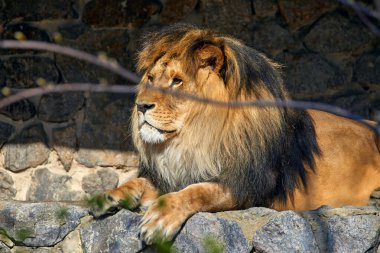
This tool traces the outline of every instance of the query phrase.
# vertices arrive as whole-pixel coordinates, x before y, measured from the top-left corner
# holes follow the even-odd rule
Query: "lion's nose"
[[[136,103],[137,107],[137,110],[140,112],[144,113],[149,110],[154,108],[155,106],[155,104],[153,103],[138,102]]]

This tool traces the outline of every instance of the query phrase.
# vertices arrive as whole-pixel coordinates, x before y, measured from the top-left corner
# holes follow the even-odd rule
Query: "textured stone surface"
[[[7,10],[5,13],[6,18],[9,19],[19,18],[21,17],[26,21],[37,21],[48,18],[52,19],[67,18],[77,18],[78,14],[74,11],[73,6],[73,2],[77,2],[76,0],[72,1],[62,0],[49,1],[39,0],[23,0],[22,2],[18,1],[8,0],[4,0],[5,5]]]
[[[339,93],[328,97],[324,96],[316,101],[323,102],[333,105],[349,110],[354,113],[356,113],[366,118],[370,118],[372,115],[370,93],[363,90],[354,89],[352,90],[348,90],[342,93]]]
[[[0,88],[1,88],[5,86],[6,74],[5,69],[2,63],[1,58],[0,60]],[[0,97],[3,97],[3,94],[0,94]]]
[[[175,238],[173,244],[177,252],[215,252],[215,247],[222,250],[217,252],[262,252],[266,253],[289,252],[376,252],[379,246],[380,222],[380,211],[373,207],[352,207],[338,208],[322,207],[314,211],[297,213],[290,211],[279,212],[265,208],[251,208],[246,210],[211,213],[197,213],[188,220]],[[33,250],[30,252],[48,252],[79,253],[81,248],[87,253],[114,252],[136,252],[144,248],[143,252],[156,252],[139,240],[139,223],[143,214],[125,210],[121,210],[115,214],[93,220],[83,208],[57,203],[31,203],[3,201],[0,204],[0,227],[5,235],[11,238],[16,245],[24,245],[24,247],[14,247],[9,239],[0,236],[0,242],[14,249]],[[43,247],[31,249],[30,246]],[[54,248],[45,248],[54,245]]]
[[[316,0],[312,1],[292,0],[279,0],[278,3],[281,14],[284,18],[289,26],[290,30],[295,31],[307,25],[311,24],[319,17],[325,13],[332,10],[337,6],[337,2],[333,0]]]
[[[14,187],[14,182],[11,176],[11,175],[4,170],[2,169],[0,169],[0,200],[9,199],[13,198],[16,194],[16,190]]]
[[[70,168],[74,157],[74,153],[76,149],[77,141],[76,133],[76,129],[75,125],[70,125],[66,127],[57,128],[53,129],[52,134],[53,146],[56,151],[57,151],[59,158],[67,172]]]
[[[82,19],[84,23],[97,27],[118,27],[137,28],[141,26],[149,20],[151,16],[157,13],[161,10],[161,5],[159,1],[155,0],[129,1],[116,0],[111,2],[106,0],[94,0],[87,3],[84,8],[82,16]]]
[[[82,181],[82,188],[86,193],[93,194],[98,194],[115,188],[118,184],[119,178],[117,173],[110,169],[104,168],[94,173],[90,174],[84,177]]]
[[[123,152],[132,150],[132,142],[129,135],[129,127],[130,111],[134,100],[130,97],[115,95],[93,94],[88,100],[86,106],[85,118],[83,123],[79,140],[80,149],[77,155],[76,160],[80,163],[90,167],[97,166],[116,166],[125,164],[127,158]]]
[[[311,225],[320,250],[320,252],[376,252],[379,246],[380,240],[380,222],[379,209],[372,207],[356,207],[332,208],[324,206],[314,211],[300,213]]]
[[[262,17],[274,16],[275,14],[278,10],[278,6],[276,1],[274,0],[256,0],[254,1],[253,2],[253,6],[255,14],[255,17],[264,18]]]
[[[75,229],[80,223],[80,218],[86,215],[87,211],[81,208],[57,203],[34,203],[12,202],[2,201],[0,204],[0,226],[13,241],[26,246],[51,246],[63,240],[63,239],[67,234]]]
[[[319,252],[318,247],[312,232],[311,227],[302,217],[291,211],[284,211],[286,212],[281,212],[273,216],[264,226],[257,230],[253,238],[253,246],[256,251],[261,252]]]
[[[362,57],[355,63],[354,72],[354,79],[360,83],[367,84],[380,84],[380,56],[378,53],[377,55],[373,54],[367,54]]]
[[[32,176],[32,183],[27,193],[26,199],[32,201],[78,201],[83,199],[81,192],[70,189],[70,185],[72,178],[67,175],[59,175],[51,172],[46,168],[42,168],[35,171]]]
[[[9,23],[11,24],[6,24],[3,29],[2,32],[0,30],[0,38],[3,39],[11,39],[11,40],[15,39],[15,32],[22,32],[25,37],[29,40],[34,40],[38,41],[49,42],[50,40],[49,36],[47,32],[34,26],[24,23],[15,23],[17,24]],[[5,49],[0,49],[0,55],[14,54],[37,53],[37,52],[41,53],[43,51],[31,50],[25,50],[9,49],[3,50]]]
[[[115,252],[138,252],[141,248],[138,237],[139,230],[138,228],[141,216],[126,210],[122,210],[115,215],[102,219],[96,220],[87,226],[80,229],[81,240],[84,249],[86,253]]]
[[[90,28],[86,25],[82,23],[73,23],[75,24],[70,23],[68,24],[64,24],[60,26],[59,26],[58,30],[64,39],[73,40],[77,39],[77,38]]]
[[[0,38],[5,39],[14,39],[15,32],[22,32],[25,36],[27,39],[31,40],[46,41],[50,41],[49,34],[45,31],[29,24],[25,23],[9,23],[11,24],[6,24],[3,28],[2,32],[0,34]],[[24,52],[19,50],[17,51],[13,51],[21,53]]]
[[[380,218],[372,215],[357,215],[359,216],[347,217],[332,217],[328,219],[329,234],[328,239],[329,249],[333,252],[367,252],[373,249],[378,247],[380,242]]]
[[[48,158],[50,150],[47,146],[47,138],[42,126],[43,125],[33,125],[24,129],[23,129],[21,133],[16,136],[9,142],[5,144],[2,150],[4,157],[4,164],[5,168],[15,172],[23,170],[28,168],[37,166],[45,162]]]
[[[5,244],[0,241],[0,253],[11,253],[10,248],[8,248]]]
[[[7,142],[13,133],[14,133],[15,129],[12,125],[2,122],[0,122],[0,147],[6,142]]]
[[[274,22],[269,22],[255,29],[252,34],[252,42],[253,40],[252,46],[256,49],[272,56],[274,56],[280,53],[285,49],[291,46],[291,45],[295,43],[290,33],[285,29],[280,26]],[[268,31],[272,31],[272,33],[268,33]]]
[[[373,42],[374,37],[367,28],[355,22],[351,21],[346,17],[338,14],[333,15],[328,15],[324,17],[316,24],[305,38],[305,43],[308,48],[312,50],[323,54],[332,53],[339,53],[358,54],[369,49]]]
[[[16,121],[21,120],[25,121],[30,119],[36,115],[36,111],[35,107],[29,100],[25,99],[14,103],[7,106],[3,108],[0,108],[0,114],[3,114],[11,118]]]
[[[38,111],[38,115],[39,119],[45,121],[58,123],[67,121],[75,116],[75,113],[83,106],[84,102],[84,98],[83,93],[79,92],[67,92],[65,93],[56,93],[43,95],[40,101]]]
[[[342,71],[329,63],[317,54],[301,54],[299,55],[283,54],[276,59],[281,63],[285,65],[284,71],[285,83],[287,87],[295,97],[325,92],[329,89],[343,86],[346,82],[346,77]]]
[[[250,251],[247,238],[246,239],[241,228],[235,222],[215,216],[214,214],[206,213],[198,213],[188,220],[178,236],[176,238],[173,245],[180,252],[188,253],[195,252],[207,252],[207,240],[213,240],[223,248],[223,252],[231,252],[242,253]]]
[[[64,40],[63,44],[93,54],[97,55],[100,53],[104,54],[110,59],[116,60],[120,64],[125,67],[132,69],[133,62],[131,53],[127,49],[128,44],[130,39],[129,38],[128,31],[124,29],[102,29],[98,30],[86,30],[74,40]],[[125,83],[125,80],[110,71],[79,60],[57,55],[57,62],[63,75],[64,80],[68,82],[87,82],[98,83],[100,79],[104,79],[108,81],[108,83]],[[78,71],[79,68],[82,71]]]
[[[161,16],[162,21],[166,23],[177,22],[181,20],[191,13],[194,9],[196,6],[198,1],[196,0],[184,0],[180,1],[176,0],[166,0],[164,7],[160,16]]]
[[[247,42],[250,40],[249,34],[245,32],[246,28],[252,20],[253,16],[250,1],[242,0],[201,0],[200,3],[203,26],[204,25],[211,28],[217,31],[231,35],[241,39]]]
[[[14,88],[27,88],[38,87],[36,81],[38,78],[42,78],[49,82],[56,83],[59,79],[59,73],[57,69],[53,60],[47,57],[29,56],[24,56],[22,57],[11,57],[3,61],[4,66],[7,78],[5,83],[7,87]]]

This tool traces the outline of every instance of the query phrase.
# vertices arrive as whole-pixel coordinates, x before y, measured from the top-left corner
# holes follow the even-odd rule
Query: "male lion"
[[[275,107],[246,107],[236,108],[212,105],[179,98],[148,88],[153,87],[190,93],[202,97],[224,101],[253,101],[259,99],[288,99],[277,65],[263,55],[232,38],[218,35],[210,31],[183,25],[177,25],[148,35],[138,56],[138,69],[144,73],[140,83],[132,118],[133,139],[140,156],[139,177],[131,180],[106,194],[106,203],[102,212],[128,199],[130,209],[140,205],[148,207],[141,224],[141,236],[148,244],[158,235],[170,240],[187,219],[196,212],[213,212],[261,206],[282,210],[311,210],[323,205],[341,206],[346,205],[366,205],[371,192],[380,185],[380,159],[376,134],[357,122],[322,112]]]

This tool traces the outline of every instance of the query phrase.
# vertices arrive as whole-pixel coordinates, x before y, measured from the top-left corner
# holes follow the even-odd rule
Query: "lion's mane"
[[[187,109],[193,114],[191,123],[185,122],[181,135],[164,145],[143,144],[139,137],[136,123],[133,123],[134,142],[140,154],[140,176],[150,178],[154,185],[164,193],[179,190],[192,183],[205,182],[218,182],[230,188],[240,207],[261,206],[271,206],[274,200],[285,201],[290,197],[296,188],[307,186],[307,174],[314,169],[314,155],[319,154],[313,123],[307,111],[276,107],[259,108],[255,107],[215,109],[209,105],[200,104]],[[186,25],[176,25],[157,32],[150,33],[143,39],[142,48],[138,56],[138,70],[144,72],[150,69],[161,56],[168,55],[179,59],[189,75],[195,75],[198,67],[194,55],[196,50],[203,45],[210,44],[219,47],[224,55],[224,63],[220,71],[228,92],[228,98],[219,98],[226,101],[266,99],[287,99],[287,94],[283,86],[279,66],[257,51],[244,45],[238,40]],[[137,114],[135,110],[132,121],[137,123]]]

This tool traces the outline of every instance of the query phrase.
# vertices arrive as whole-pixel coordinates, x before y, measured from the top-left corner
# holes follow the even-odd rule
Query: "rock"
[[[154,15],[160,12],[161,8],[161,3],[156,0],[128,1],[117,0],[110,2],[106,0],[94,0],[87,3],[84,7],[82,15],[82,21],[86,24],[91,25],[95,27],[119,27],[136,28],[140,27],[144,24]]]
[[[172,23],[181,21],[183,19],[193,11],[196,6],[198,2],[197,0],[185,0],[181,1],[173,0],[166,0],[164,7],[160,15],[161,19],[164,23]]]
[[[285,49],[289,47],[294,44],[294,40],[289,32],[285,29],[280,26],[272,21],[268,23],[264,23],[264,25],[259,27],[253,31],[252,36],[253,45],[252,46],[256,49],[272,56],[275,56],[280,53]],[[268,31],[273,31],[269,34]]]
[[[130,111],[135,100],[130,96],[96,94],[92,94],[87,101],[85,114],[85,118],[82,125],[81,134],[79,137],[79,151],[75,159],[80,163],[88,167],[101,166],[123,166],[127,160],[127,152],[133,150],[132,141],[129,134]]]
[[[94,173],[93,173],[83,177],[82,186],[83,190],[87,193],[94,195],[97,194],[116,188],[118,184],[119,179],[118,174],[111,169],[104,168]]]
[[[0,88],[3,88],[5,86],[6,76],[5,70],[1,60],[0,58]],[[4,96],[1,92],[0,94],[0,98],[2,98]],[[1,50],[0,48],[0,52],[2,52]]]
[[[379,236],[380,232],[380,211],[374,207],[355,207],[333,208],[324,206],[314,211],[308,212],[303,212],[301,215],[310,223],[319,246],[320,252],[376,252],[376,250],[379,246],[380,240]]]
[[[18,172],[31,167],[35,167],[42,164],[47,160],[49,156],[50,150],[47,146],[47,138],[42,126],[43,125],[33,125],[22,130],[22,132],[16,136],[9,142],[5,144],[2,150],[4,157],[4,167],[14,172]]]
[[[2,201],[0,204],[0,226],[13,241],[19,245],[21,244],[30,247],[43,247],[52,246],[63,240],[65,236],[75,229],[80,223],[80,219],[86,215],[87,215],[87,211],[80,207],[58,203],[32,203],[20,202]]]
[[[6,143],[15,131],[14,125],[13,127],[12,125],[2,122],[0,122],[0,147],[2,147],[4,143]]]
[[[380,83],[380,55],[370,54],[365,54],[355,63],[354,68],[354,80],[362,84],[375,84],[379,85]]]
[[[299,99],[306,95],[326,94],[327,89],[335,89],[346,84],[347,81],[343,71],[329,63],[317,54],[305,53],[307,54],[296,54],[294,55],[286,53],[277,57],[277,60],[285,66],[284,70],[285,84],[286,86],[294,97]]]
[[[46,94],[42,96],[40,102],[38,110],[38,116],[41,120],[50,122],[59,123],[67,121],[73,118],[79,109],[83,106],[84,102],[84,97],[82,92],[67,92],[65,93],[58,93]]]
[[[26,199],[30,201],[78,201],[83,200],[83,195],[78,191],[72,190],[70,185],[72,178],[67,175],[59,175],[51,172],[46,168],[42,168],[35,171],[32,176],[32,182],[30,187],[27,193]]]
[[[128,31],[125,29],[101,29],[99,30],[85,30],[84,33],[79,36],[74,40],[64,40],[62,44],[93,54],[97,55],[102,52],[104,54],[110,59],[116,60],[121,65],[132,70],[133,60],[132,54],[127,49],[129,38]],[[125,83],[125,79],[122,78],[110,71],[82,61],[64,56],[57,55],[57,64],[61,70],[61,71],[66,82],[87,82],[98,83],[100,79],[106,79],[110,84]],[[82,71],[78,71],[79,68]]]
[[[69,171],[70,168],[74,157],[74,153],[76,149],[77,140],[76,133],[76,129],[75,125],[68,125],[70,126],[59,128],[57,128],[53,129],[52,134],[53,148],[57,151],[59,158],[63,165],[66,171]]]
[[[257,230],[253,238],[253,247],[258,252],[319,252],[318,246],[313,235],[310,225],[299,215],[291,211],[284,211],[275,215],[263,226]]]
[[[329,231],[328,242],[330,252],[367,252],[378,246],[380,242],[379,234],[380,232],[380,218],[372,215],[371,216],[359,215],[361,216],[347,217],[333,217],[328,220]]]
[[[337,106],[344,109],[349,110],[350,112],[358,114],[365,118],[371,118],[372,114],[370,95],[368,92],[361,90],[356,89],[348,90],[348,89],[342,93],[338,93],[332,96],[328,97],[324,96],[318,100],[322,102]]]
[[[253,5],[255,16],[255,17],[262,18],[272,16],[274,16],[278,10],[278,6],[276,1],[274,0],[255,0],[254,2],[253,0]]]
[[[296,213],[292,211],[279,212],[266,208],[251,208],[246,210],[211,213],[197,213],[188,220],[173,241],[173,248],[180,252],[262,252],[266,253],[293,252],[376,252],[380,242],[380,211],[373,207],[355,207],[333,208],[325,206],[313,211]],[[0,248],[8,248],[28,250],[32,252],[61,252],[65,253],[80,252],[94,253],[107,252],[156,252],[153,247],[147,246],[137,238],[142,214],[120,209],[116,214],[97,219],[93,219],[89,216],[87,211],[80,207],[58,203],[32,203],[9,201],[1,201],[0,206],[0,226],[3,235],[10,238],[0,237]],[[8,245],[5,241],[16,244],[24,247]]]
[[[328,15],[320,19],[307,35],[304,40],[305,44],[310,50],[324,54],[337,53],[344,53],[352,55],[358,55],[370,48],[374,40],[374,37],[366,27],[347,18],[339,14],[332,15]]]
[[[86,253],[115,252],[113,253],[124,252],[138,252],[141,248],[138,236],[139,230],[138,228],[141,217],[133,212],[125,210],[121,210],[115,215],[102,219],[96,220],[80,229],[81,243],[82,241],[83,248]]]
[[[73,8],[73,3],[78,1],[68,1],[64,0],[52,1],[47,2],[42,0],[25,0],[21,2],[9,0],[4,0],[5,5],[7,10],[5,13],[6,19],[10,19],[21,18],[26,21],[39,21],[45,19],[55,19],[70,18],[68,19],[78,18],[78,15]]]
[[[50,39],[48,33],[36,27],[29,24],[23,23],[17,23],[15,24],[6,24],[3,29],[3,30],[2,34],[0,31],[0,39],[7,39],[14,40],[15,38],[15,32],[22,32],[24,35],[28,40],[32,40],[46,42],[50,42]],[[0,49],[0,55],[20,54],[33,53],[31,54],[40,53],[44,51],[33,50],[7,49]]]
[[[247,28],[251,22],[253,18],[251,5],[251,1],[239,0],[234,1],[230,0],[200,0],[200,9],[202,17],[203,24],[205,27],[209,27],[217,31],[230,35],[234,36],[244,41],[249,42],[250,38],[249,32]]]
[[[59,79],[59,73],[55,65],[54,61],[47,57],[35,56],[23,56],[21,57],[11,57],[3,61],[4,66],[6,74],[6,78],[5,86],[12,88],[29,88],[38,87],[36,81],[38,78],[42,78],[49,82],[57,83]]]
[[[12,199],[16,194],[16,190],[14,187],[14,182],[11,176],[5,170],[1,169],[0,170],[0,200],[8,199]]]
[[[30,119],[36,115],[36,111],[35,107],[29,100],[25,99],[11,104],[3,108],[0,108],[0,114],[6,115],[7,116],[16,121],[20,120],[25,121]]]
[[[0,241],[0,253],[11,253],[10,247],[9,249],[5,244]]]
[[[186,253],[197,252],[214,252],[210,250],[207,250],[210,243],[216,247],[223,250],[216,252],[250,252],[248,241],[245,237],[242,230],[237,223],[223,218],[220,218],[210,213],[197,213],[188,220],[178,236],[175,238],[173,246],[180,252]]]
[[[284,18],[288,25],[291,31],[296,31],[303,27],[311,24],[321,16],[325,13],[331,11],[337,7],[337,2],[332,0],[317,0],[313,1],[291,0],[279,0],[278,3],[281,14]]]
[[[86,31],[89,30],[89,27],[82,23],[77,23],[73,24],[69,23],[71,24],[62,24],[58,29],[59,33],[63,36],[64,39],[73,40],[75,40]]]

